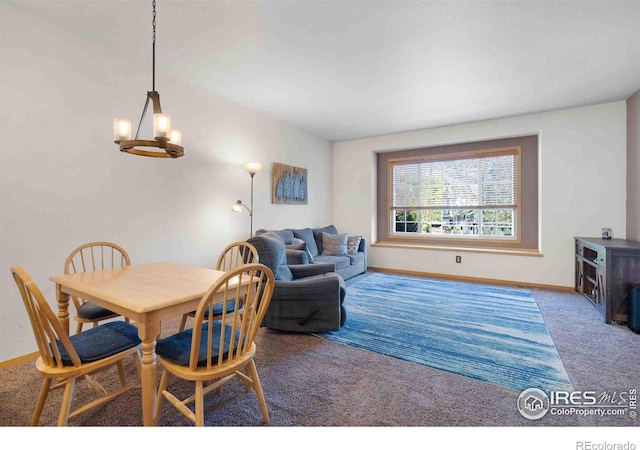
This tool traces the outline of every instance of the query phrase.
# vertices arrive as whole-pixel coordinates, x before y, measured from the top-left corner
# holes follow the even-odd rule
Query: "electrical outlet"
[[[456,263],[461,263],[461,256],[457,255],[456,258]]]

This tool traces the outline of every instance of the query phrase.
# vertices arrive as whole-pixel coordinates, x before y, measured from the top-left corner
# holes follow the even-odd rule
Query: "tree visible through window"
[[[514,240],[518,238],[520,147],[495,149],[408,159],[390,159],[389,164],[390,203],[389,208],[390,230],[392,235],[435,236],[442,238],[452,237],[478,239]]]

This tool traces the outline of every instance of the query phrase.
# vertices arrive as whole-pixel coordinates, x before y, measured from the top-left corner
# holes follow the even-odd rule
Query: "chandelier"
[[[184,149],[181,145],[181,132],[175,129],[171,129],[169,116],[162,113],[159,94],[155,89],[155,54],[156,32],[156,0],[152,0],[153,16],[152,25],[153,29],[152,48],[152,90],[148,92],[146,100],[134,139],[131,139],[131,120],[116,118],[114,122],[114,142],[119,145],[120,151],[140,156],[170,158],[177,158],[184,155]],[[151,100],[154,114],[153,124],[154,140],[139,139],[140,128]]]

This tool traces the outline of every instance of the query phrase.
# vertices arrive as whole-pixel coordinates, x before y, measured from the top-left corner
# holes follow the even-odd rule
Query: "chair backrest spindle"
[[[258,253],[254,246],[246,242],[240,241],[239,242],[235,242],[229,245],[221,252],[216,265],[216,269],[219,270],[228,271],[240,265],[246,264],[257,263],[258,261]]]
[[[207,368],[221,367],[235,360],[242,358],[252,350],[255,337],[272,295],[274,286],[273,272],[262,264],[244,264],[228,272],[206,292],[195,313],[189,366],[191,370],[195,370],[199,364],[205,364]],[[216,303],[223,303],[222,316],[217,318],[204,313]],[[227,302],[234,302],[234,308],[228,308]],[[204,346],[206,350],[204,356],[200,350]],[[202,325],[206,324],[205,333]],[[206,343],[201,341],[206,338]],[[203,355],[206,361],[202,361]]]
[[[108,242],[91,242],[80,246],[73,250],[66,260],[64,270],[64,274],[77,273],[99,270],[109,268],[116,268],[130,265],[130,258],[123,248],[115,244]],[[77,309],[85,301],[74,296],[72,299]],[[119,265],[117,261],[118,255],[120,260]],[[112,252],[110,259],[108,252]]]
[[[222,251],[217,260],[216,269],[227,272],[232,270],[239,266],[247,264],[258,263],[258,253],[255,247],[250,243],[242,241],[238,241],[230,244]],[[229,311],[226,310],[227,304],[225,300],[221,313],[219,309],[214,313],[214,320],[220,320],[224,323],[228,316],[232,314],[231,309],[231,305],[229,302]],[[181,331],[185,329],[187,318],[194,316],[195,312],[184,314],[179,329]],[[242,299],[237,296],[234,301],[233,309],[243,308]]]
[[[19,266],[13,266],[11,270],[28,313],[41,358],[46,365],[52,367],[60,367],[64,366],[58,346],[58,342],[62,345],[75,366],[79,366],[81,363],[79,358],[58,318],[55,314],[37,286],[26,272]]]

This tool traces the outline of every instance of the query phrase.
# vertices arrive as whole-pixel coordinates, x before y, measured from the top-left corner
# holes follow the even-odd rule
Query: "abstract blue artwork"
[[[287,165],[278,163],[273,163],[272,176],[272,203],[277,204],[307,204],[307,169]]]

